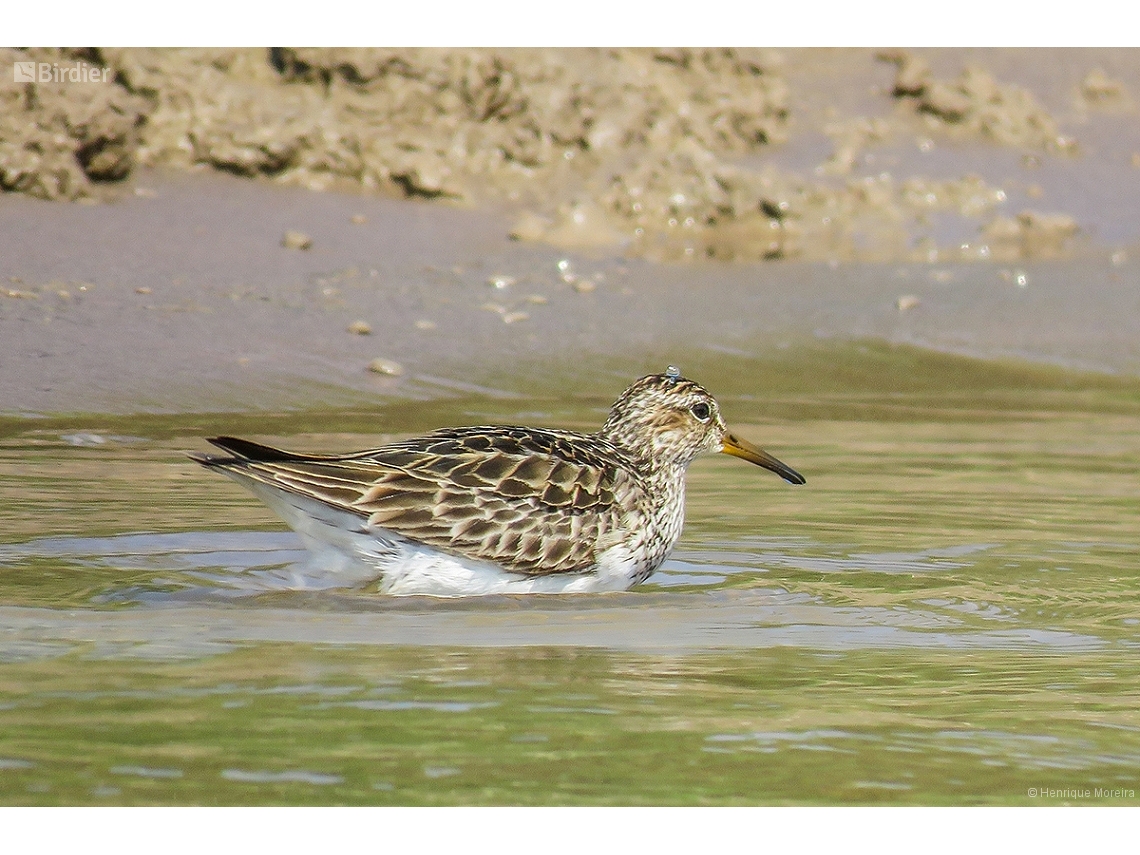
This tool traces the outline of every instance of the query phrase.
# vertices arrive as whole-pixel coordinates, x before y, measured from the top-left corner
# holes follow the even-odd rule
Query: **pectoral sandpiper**
[[[293,453],[227,436],[208,440],[229,456],[192,455],[199,463],[228,475],[256,494],[302,536],[319,561],[333,558],[367,568],[383,593],[455,596],[497,593],[550,593],[624,590],[647,579],[668,555],[680,536],[684,514],[684,479],[687,466],[701,453],[727,453],[773,471],[791,484],[804,484],[804,477],[766,452],[728,431],[713,395],[672,368],[637,380],[616,400],[603,427],[594,434],[525,427],[497,426],[447,428],[371,450],[337,455]]]

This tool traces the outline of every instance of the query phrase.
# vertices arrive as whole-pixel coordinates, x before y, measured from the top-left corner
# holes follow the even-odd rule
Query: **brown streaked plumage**
[[[618,398],[600,432],[588,435],[556,430],[502,426],[448,428],[371,450],[341,455],[296,454],[228,436],[209,440],[230,456],[193,456],[198,462],[229,475],[260,496],[314,547],[329,547],[376,570],[383,592],[449,595],[500,592],[548,592],[625,589],[647,578],[673,548],[683,526],[684,472],[695,457],[704,452],[726,452],[774,471],[792,484],[805,483],[800,475],[764,451],[728,432],[713,396],[673,370],[638,379]]]

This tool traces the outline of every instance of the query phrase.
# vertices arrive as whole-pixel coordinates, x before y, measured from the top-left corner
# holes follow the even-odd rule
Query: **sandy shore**
[[[411,202],[275,187],[217,175],[151,179],[144,195],[111,205],[87,206],[8,198],[0,208],[0,247],[10,296],[0,298],[0,410],[10,413],[193,411],[336,405],[376,395],[423,397],[485,385],[507,390],[549,371],[611,372],[626,377],[671,361],[725,358],[829,338],[879,338],[988,357],[1015,356],[1101,370],[1140,373],[1140,314],[1137,310],[1136,261],[1104,252],[1076,260],[1001,265],[984,263],[831,265],[791,262],[658,264],[603,255],[574,254],[508,240],[502,215]],[[313,242],[307,251],[281,246],[288,230],[304,231]],[[391,375],[368,370],[376,359],[392,361]]]
[[[27,191],[0,195],[0,413],[195,411],[341,405],[372,396],[429,397],[474,386],[504,390],[576,369],[626,378],[670,360],[713,360],[828,339],[875,338],[989,357],[1012,356],[1104,371],[1140,374],[1140,314],[1136,289],[1140,143],[1132,92],[1140,93],[1140,51],[873,51],[765,53],[727,70],[700,56],[645,59],[656,76],[639,103],[669,94],[662,80],[686,80],[706,95],[737,75],[766,79],[763,142],[702,142],[704,155],[676,161],[717,120],[676,124],[657,144],[632,140],[604,157],[578,145],[584,172],[552,148],[521,179],[516,167],[471,171],[467,155],[450,162],[456,193],[409,192],[407,180],[353,181],[303,158],[274,171],[242,169],[164,154],[163,94],[126,145],[129,166],[118,178],[73,176],[74,202],[46,201]],[[706,183],[730,167],[753,210],[709,221],[720,191],[691,194],[688,213],[648,202],[635,212],[628,200]],[[283,75],[300,87],[345,87],[349,102],[379,86],[294,56]],[[518,58],[514,87],[524,94],[555,86],[537,54]],[[100,61],[126,69],[129,56],[107,54]],[[761,233],[779,237],[780,252],[767,252]],[[13,173],[10,133],[0,162]],[[420,124],[424,140],[440,131]]]

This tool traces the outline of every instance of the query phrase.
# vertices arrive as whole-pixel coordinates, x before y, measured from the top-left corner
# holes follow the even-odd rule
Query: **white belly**
[[[586,573],[562,573],[534,576],[511,573],[492,563],[468,558],[433,548],[380,527],[369,527],[361,518],[317,502],[254,482],[242,481],[301,536],[312,555],[311,574],[324,578],[326,586],[331,574],[342,580],[345,586],[357,587],[378,584],[379,592],[394,595],[424,595],[450,597],[493,594],[538,593],[582,593],[625,590],[645,577],[647,560],[633,555],[623,546],[614,546],[602,553],[596,566]]]
[[[584,573],[563,573],[535,576],[510,573],[491,563],[474,561],[413,543],[382,562],[384,566],[379,590],[384,593],[398,595],[464,596],[494,594],[543,593],[547,594],[600,592],[625,590],[635,582],[634,575],[607,571],[601,566],[595,571]]]

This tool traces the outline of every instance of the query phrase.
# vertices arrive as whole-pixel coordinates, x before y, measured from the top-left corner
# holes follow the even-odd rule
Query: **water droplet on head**
[[[680,370],[674,365],[669,365],[666,370],[665,375],[671,382],[675,383],[681,377]]]

